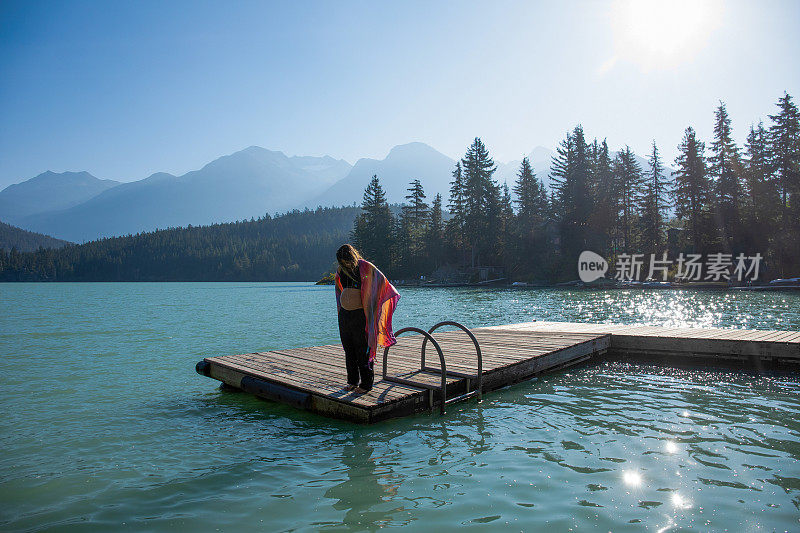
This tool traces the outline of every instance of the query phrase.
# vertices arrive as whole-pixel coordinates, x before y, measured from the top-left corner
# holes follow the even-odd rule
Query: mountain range
[[[283,153],[254,146],[215,160],[198,170],[177,176],[166,173],[156,173],[142,180],[107,187],[79,203],[74,202],[51,209],[28,211],[4,209],[6,205],[13,203],[14,197],[6,198],[7,190],[27,185],[30,181],[0,191],[0,219],[29,230],[76,242],[177,226],[201,225],[260,217],[266,214],[293,209],[301,198],[307,198],[341,179],[351,168],[347,162],[329,157],[288,157]],[[51,202],[49,191],[31,189],[25,200],[26,204],[35,204],[39,196]],[[101,181],[87,173],[82,173],[99,188]],[[12,190],[18,199],[22,194]]]
[[[446,207],[455,161],[425,143],[413,142],[393,147],[384,159],[361,158],[352,166],[346,161],[330,157],[292,156],[255,146],[218,158],[200,169],[178,176],[159,172],[141,180],[123,183],[97,178],[86,172],[45,173],[0,191],[0,220],[28,230],[75,242],[189,225],[202,225],[261,217],[267,214],[297,209],[360,204],[365,188],[373,174],[379,177],[390,203],[404,202],[410,180],[420,178],[429,202],[439,192]],[[552,151],[540,145],[527,155],[537,175],[548,186]],[[498,164],[495,179],[512,187],[521,161],[512,161]],[[640,164],[646,166],[646,160],[639,158]]]
[[[113,187],[120,185],[120,182],[96,178],[87,172],[70,172],[56,173],[47,171],[21,183],[11,185],[0,192],[0,219],[13,222],[28,216],[46,212],[62,210],[78,205]]]

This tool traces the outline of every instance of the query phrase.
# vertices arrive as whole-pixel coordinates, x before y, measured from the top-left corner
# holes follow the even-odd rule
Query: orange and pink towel
[[[358,264],[361,283],[361,299],[366,318],[366,331],[369,348],[369,360],[374,361],[378,344],[384,347],[393,346],[396,342],[392,329],[392,316],[400,296],[398,292],[381,271],[371,263],[360,258]],[[338,272],[335,276],[335,290],[337,306],[337,311],[341,308],[340,297],[343,288]]]

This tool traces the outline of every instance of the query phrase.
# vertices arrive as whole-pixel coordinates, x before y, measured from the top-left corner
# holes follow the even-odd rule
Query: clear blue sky
[[[710,139],[714,109],[720,99],[727,102],[737,142],[743,142],[750,124],[775,112],[775,103],[785,90],[800,101],[800,1],[669,2],[669,8],[618,2],[387,2],[32,2],[0,2],[0,188],[46,171],[87,170],[99,177],[130,181],[160,171],[182,174],[217,157],[254,144],[296,155],[329,155],[353,162],[360,157],[384,157],[393,145],[422,140],[453,158],[462,155],[473,136],[481,136],[498,162],[519,158],[538,144],[553,148],[575,124],[582,122],[588,137],[607,137],[613,150],[627,144],[644,156],[655,138],[670,163],[686,126],[693,125],[704,139]]]

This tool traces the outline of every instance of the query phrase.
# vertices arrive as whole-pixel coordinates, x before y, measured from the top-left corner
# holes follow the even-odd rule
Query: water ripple
[[[242,394],[219,392],[213,382],[192,373],[199,357],[337,341],[330,289],[300,284],[247,284],[7,284],[0,287],[6,308],[0,315],[0,355],[4,369],[3,417],[0,421],[0,529],[33,531],[75,527],[105,531],[126,527],[149,530],[183,529],[359,530],[408,525],[426,530],[464,525],[496,529],[730,529],[796,530],[800,508],[800,385],[796,377],[751,375],[727,371],[686,370],[627,364],[607,364],[561,372],[486,395],[484,402],[454,405],[445,417],[424,415],[367,426],[348,424]],[[706,326],[800,329],[800,297],[790,294],[669,291],[444,290],[404,289],[394,325],[429,325],[448,317],[473,326],[537,319]]]

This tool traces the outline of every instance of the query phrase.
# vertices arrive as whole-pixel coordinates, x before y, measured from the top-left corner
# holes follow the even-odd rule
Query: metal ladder
[[[382,379],[386,381],[427,389],[430,409],[434,408],[434,390],[439,389],[441,393],[441,414],[445,414],[445,406],[475,396],[480,402],[482,398],[482,355],[478,341],[470,330],[461,324],[453,321],[444,321],[436,324],[427,331],[414,327],[403,328],[395,333],[395,337],[408,332],[418,333],[424,336],[421,352],[420,372],[440,373],[441,377],[440,385],[427,384],[399,377],[387,375],[387,357],[391,347],[386,347],[383,354]],[[477,374],[470,374],[454,371],[448,371],[442,349],[439,344],[432,335],[434,331],[443,326],[453,326],[461,329],[469,336],[475,346],[477,358]],[[466,378],[466,393],[447,400],[447,376]],[[437,351],[440,363],[440,368],[431,367],[426,365],[426,347],[429,341]],[[474,390],[470,390],[471,383],[474,379],[476,386]]]

